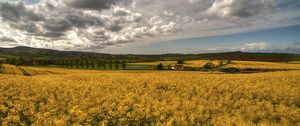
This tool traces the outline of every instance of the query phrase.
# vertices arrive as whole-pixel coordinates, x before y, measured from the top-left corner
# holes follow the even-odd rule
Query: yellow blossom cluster
[[[280,125],[285,126],[300,125],[300,71],[294,71],[272,72],[249,74],[222,74],[187,71],[102,71],[75,70],[65,74],[56,74],[32,76],[23,76],[7,74],[0,74],[0,121],[2,126],[13,125],[55,125],[59,126],[70,125],[76,126],[79,125],[181,125],[221,125],[219,126],[234,125],[248,126],[255,125]]]

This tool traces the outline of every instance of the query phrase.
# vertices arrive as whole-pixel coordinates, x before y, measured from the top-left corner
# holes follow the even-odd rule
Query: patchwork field
[[[176,61],[157,61],[153,62],[147,62],[133,63],[129,63],[129,65],[139,65],[152,66],[154,67],[161,63],[165,66],[171,65],[173,66],[178,62]],[[210,60],[194,60],[192,61],[187,61],[185,62],[185,66],[201,67],[207,62]],[[214,62],[214,63],[218,64],[219,61],[217,60],[215,61]]]
[[[24,67],[28,71],[32,70],[41,71],[65,72],[62,74],[52,74],[33,76],[20,76],[21,72],[14,67],[11,69],[20,75],[6,74],[0,74],[0,121],[2,126],[11,125],[55,125],[59,126],[70,125],[223,125],[279,125],[283,126],[300,125],[300,96],[299,92],[300,88],[300,70],[277,72],[273,72],[249,74],[223,74],[188,71],[108,71],[86,70],[71,70]],[[5,65],[6,69],[12,66]]]
[[[224,66],[222,67],[229,68],[250,69],[266,69],[273,70],[271,69],[278,70],[300,70],[300,61],[294,61],[286,63],[287,62],[268,62],[250,61],[233,61],[229,64],[227,64]],[[220,60],[193,60],[191,61],[185,61],[184,66],[187,67],[203,67],[207,62],[211,62],[216,66],[218,67],[222,61]],[[133,63],[129,63],[129,66],[146,66],[151,67],[154,69],[160,63],[161,63],[165,66],[172,65],[170,66],[174,66],[177,62],[178,61],[158,61],[154,62],[147,62]]]
[[[3,65],[2,66],[1,73],[6,74],[12,74],[28,76],[39,75],[57,74],[59,74],[64,73],[65,69],[53,69],[38,67],[34,67],[18,66],[13,65],[5,64]]]
[[[293,69],[300,70],[300,64],[296,62],[287,63],[275,62],[263,62],[247,61],[233,61],[231,62],[233,63],[226,65],[226,67],[230,67],[244,69],[273,69],[277,70],[275,69],[286,70],[291,70]]]

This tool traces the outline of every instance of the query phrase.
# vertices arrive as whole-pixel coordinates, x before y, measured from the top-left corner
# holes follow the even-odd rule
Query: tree
[[[109,60],[108,63],[110,69],[113,69],[113,64],[112,60]]]
[[[184,60],[182,59],[181,59],[177,61],[177,64],[184,64]]]
[[[214,64],[211,62],[207,62],[203,67],[203,68],[208,69],[213,69],[214,68]]]
[[[159,70],[163,70],[163,66],[164,67],[162,63],[161,63],[157,65],[157,69]]]
[[[40,65],[46,65],[47,63],[46,59],[40,59]]]
[[[63,60],[61,60],[61,63],[62,67],[65,67],[65,61]]]
[[[102,64],[103,64],[101,60],[99,60],[98,59],[97,64],[98,69],[101,69]]]
[[[8,57],[5,62],[6,64],[10,64],[10,59]]]
[[[119,69],[119,60],[115,60],[115,69]]]
[[[26,63],[26,61],[24,57],[21,57],[19,60],[21,65],[25,65]]]
[[[95,67],[95,61],[93,60],[92,59],[91,64],[92,69],[96,68]]]
[[[16,65],[17,65],[17,61],[16,58],[12,58],[10,59],[9,60],[9,64]]]
[[[69,65],[72,69],[74,65],[73,63],[73,60],[69,60]]]
[[[53,64],[57,66],[59,64],[58,59],[53,59]]]
[[[62,68],[63,66],[64,68],[65,64],[64,60],[61,60],[60,62]]]
[[[69,61],[67,60],[65,60],[65,67],[67,67],[68,69],[69,65]]]
[[[229,73],[240,73],[240,70],[237,68],[224,68],[220,70],[220,72]]]
[[[84,60],[80,60],[80,67],[83,68],[84,68],[84,63],[85,65]]]
[[[86,59],[85,64],[87,69],[89,69],[90,64],[88,59],[87,61]]]
[[[62,60],[57,59],[59,60],[57,60],[57,65],[60,66],[62,65]]]
[[[126,61],[124,60],[123,59],[121,65],[122,63],[122,69],[125,70],[126,68]]]
[[[103,62],[103,68],[106,69],[107,68],[106,64],[107,66],[107,61],[105,60],[103,60],[102,64]]]
[[[28,61],[30,65],[36,65],[37,63],[36,59],[35,59],[32,57],[30,57]]]
[[[75,62],[75,65],[78,70],[79,67],[79,62],[78,58]]]
[[[2,65],[4,61],[0,61],[0,73],[2,73]]]

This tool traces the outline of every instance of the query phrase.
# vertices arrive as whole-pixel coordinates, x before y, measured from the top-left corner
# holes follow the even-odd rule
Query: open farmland
[[[295,69],[296,70],[300,70],[300,64],[296,62],[300,62],[298,61],[292,62],[290,63],[274,62],[265,62],[249,61],[232,61],[232,63],[227,65],[226,66],[226,67],[230,67],[242,69],[266,69],[273,70],[271,69],[278,70],[291,70]]]
[[[5,74],[10,74],[23,75],[27,76],[40,75],[55,74],[59,74],[63,73],[64,70],[62,69],[53,69],[37,67],[33,67],[19,66],[12,65],[6,64],[2,65],[2,67],[1,72]]]
[[[156,61],[154,62],[146,62],[132,63],[128,63],[129,66],[146,66],[154,68],[152,69],[156,68],[157,65],[161,63],[165,66],[172,65],[170,66],[174,66],[177,62],[178,61]],[[215,65],[217,66],[219,65],[221,61],[219,60],[212,60],[214,61],[206,60],[189,60],[184,62],[184,66],[191,67],[203,67],[207,62],[211,62]]]
[[[65,74],[54,74],[34,76],[24,76],[8,74],[0,74],[0,119],[1,125],[59,125],[96,125],[100,124],[105,125],[145,125],[149,124],[158,125],[284,125],[288,126],[293,125],[300,125],[300,104],[299,89],[300,71],[292,71],[274,72],[250,74],[220,74],[200,72],[176,71],[107,71],[85,70],[65,70]],[[61,69],[47,69],[50,71],[55,71],[60,72]]]
[[[133,63],[129,63],[129,65],[141,65],[150,66],[154,66],[154,67],[158,65],[160,63],[161,63],[165,66],[170,65],[174,66],[177,62],[178,61],[156,61],[154,62],[145,62]],[[211,60],[192,60],[188,61],[185,61],[185,65],[184,63],[185,66],[194,67],[201,67],[206,63],[210,61]],[[217,65],[218,65],[220,61],[218,60],[214,60],[213,63]]]
[[[0,126],[300,126],[300,0],[124,0],[0,0]]]
[[[251,61],[231,61],[231,63],[230,64],[226,64],[223,66],[222,67],[229,68],[248,69],[269,70],[300,70],[300,66],[299,61],[294,61],[286,63],[287,62],[269,62]],[[216,67],[221,67],[220,65],[220,64],[222,61],[222,60],[190,60],[189,61],[185,61],[184,64],[185,67],[202,67],[208,62],[212,62],[215,66]],[[133,63],[129,63],[129,66],[145,66],[152,67],[154,70],[158,64],[161,63],[165,66],[172,65],[170,66],[174,66],[177,62],[178,61],[157,61],[155,62],[147,62]],[[226,61],[227,60],[223,60],[224,61]]]

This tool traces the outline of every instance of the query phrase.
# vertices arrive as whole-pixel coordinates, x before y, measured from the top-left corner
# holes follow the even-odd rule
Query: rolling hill
[[[194,59],[217,60],[230,60],[253,61],[268,61],[272,62],[281,61],[295,61],[300,60],[300,54],[273,53],[267,53],[239,52],[241,51],[233,52],[216,53],[196,54],[172,54],[150,55],[139,55],[125,54],[127,55],[119,54],[112,54],[100,53],[90,52],[68,51],[61,51],[49,49],[34,48],[22,46],[11,48],[0,48],[0,58],[24,57],[28,57],[49,58],[104,58],[109,59],[113,58],[120,59],[139,60],[148,61],[171,60],[184,59],[190,60]]]
[[[110,54],[99,53],[87,52],[69,51],[61,51],[49,49],[35,48],[23,46],[17,46],[19,47],[9,48],[0,48],[0,54],[8,56],[15,56],[32,57],[36,57],[55,58],[60,58],[67,57],[65,58],[83,57],[98,57],[100,58],[113,56]]]

